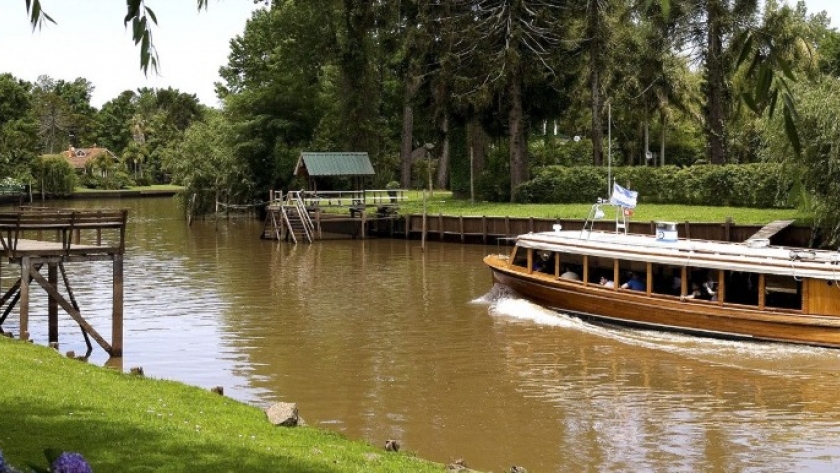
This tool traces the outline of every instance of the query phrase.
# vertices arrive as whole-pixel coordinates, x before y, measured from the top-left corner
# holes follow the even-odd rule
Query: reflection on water
[[[493,287],[480,258],[498,248],[429,242],[425,253],[416,240],[328,241],[299,246],[259,240],[261,221],[197,222],[188,229],[170,198],[71,203],[75,206],[130,207],[126,276],[125,368],[143,366],[147,376],[176,379],[203,387],[224,386],[226,395],[260,405],[280,400],[297,402],[307,422],[381,445],[388,438],[400,438],[405,448],[442,463],[464,457],[472,468],[505,472],[515,463],[533,471],[833,471],[840,460],[840,407],[837,402],[840,350],[707,340],[684,336],[596,326],[530,304]],[[107,264],[66,265],[83,312],[101,333],[110,334],[110,268]],[[77,328],[62,313],[62,350],[85,351]],[[32,335],[40,344],[47,338],[44,315],[31,321]],[[46,314],[45,297],[35,297],[33,313]],[[11,285],[12,272],[4,266],[3,289]],[[104,364],[104,353],[96,347],[93,362]],[[16,331],[14,314],[4,327]]]

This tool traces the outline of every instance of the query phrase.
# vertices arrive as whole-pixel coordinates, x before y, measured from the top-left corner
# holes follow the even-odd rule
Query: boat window
[[[725,302],[729,303],[745,305],[758,306],[758,297],[759,275],[756,273],[737,271],[725,271],[725,281],[726,287]]]
[[[717,270],[705,268],[690,267],[688,270],[688,281],[686,298],[710,301],[718,301],[720,292],[719,283],[719,274]]]
[[[528,249],[520,247],[516,247],[516,251],[513,258],[513,265],[525,268],[527,268],[527,261]]]
[[[535,250],[533,258],[533,271],[549,274],[554,274],[555,270],[555,262],[556,254],[553,252],[545,250]]]
[[[614,281],[614,258],[609,258],[589,256],[588,260],[588,282],[592,284],[604,284],[605,281]]]
[[[560,255],[560,262],[561,266],[560,271],[560,278],[570,280],[582,280],[584,259],[582,255],[564,253]]]
[[[681,277],[682,267],[676,266],[657,264],[652,264],[653,282],[652,293],[660,295],[681,296]]]
[[[768,307],[790,309],[801,310],[802,306],[801,285],[801,280],[798,281],[790,276],[766,275],[765,283],[766,305]]]
[[[619,260],[619,281],[616,282],[620,288],[642,291],[646,291],[647,287],[647,263],[634,261]]]

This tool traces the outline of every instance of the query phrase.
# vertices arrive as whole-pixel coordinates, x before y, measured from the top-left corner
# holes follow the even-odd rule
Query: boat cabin
[[[770,247],[760,244],[756,248],[748,244],[699,241],[679,241],[670,234],[676,230],[666,225],[657,226],[657,237],[593,232],[582,237],[579,232],[550,232],[520,236],[508,259],[510,267],[524,273],[563,281],[587,287],[607,286],[603,290],[640,293],[651,298],[714,306],[731,306],[767,311],[840,316],[840,255],[834,252]]]

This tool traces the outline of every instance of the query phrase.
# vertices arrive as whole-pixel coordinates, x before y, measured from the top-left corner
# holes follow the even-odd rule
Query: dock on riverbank
[[[411,214],[397,221],[395,230],[385,229],[372,229],[369,233],[378,235],[401,234],[406,238],[421,238],[424,232],[430,238],[442,241],[489,244],[512,238],[524,233],[552,231],[555,225],[560,225],[565,230],[582,230],[586,221],[582,219],[556,219],[525,217],[506,217],[427,215],[424,222],[423,215]],[[731,218],[723,222],[675,222],[679,237],[692,239],[726,241],[745,241],[766,226],[755,224],[737,224]],[[775,245],[809,247],[811,238],[811,228],[802,226],[786,226],[771,236],[771,243]],[[631,233],[652,235],[656,233],[656,221],[638,222],[629,222],[627,232]],[[615,231],[615,221],[595,221],[594,230],[603,231]]]
[[[396,215],[395,210],[385,213],[358,212],[347,215],[314,211],[310,208],[309,213],[317,239],[332,238],[357,238],[380,237],[413,239],[426,238],[439,241],[482,244],[494,244],[512,239],[518,235],[533,232],[553,231],[555,224],[566,230],[582,230],[586,219],[561,219],[525,217],[426,215],[425,220],[423,214]],[[767,226],[759,224],[738,224],[730,218],[722,222],[674,222],[680,237],[701,240],[732,241],[744,241],[754,236]],[[289,222],[285,224],[279,207],[269,208],[262,234],[265,239],[292,240],[291,234],[296,232],[297,238],[305,238],[295,216],[289,217]],[[811,247],[812,229],[806,226],[794,226],[788,221],[784,227],[776,229],[770,238],[772,245]],[[637,221],[628,223],[627,232],[652,235],[656,233],[656,221]],[[615,231],[615,223],[611,221],[596,221],[593,230],[604,231]]]
[[[90,354],[92,346],[88,337],[92,337],[112,358],[121,357],[123,348],[123,255],[125,251],[125,234],[128,210],[106,210],[84,211],[40,207],[0,212],[0,245],[9,265],[19,265],[20,277],[0,298],[0,333],[4,333],[2,325],[17,304],[19,308],[19,339],[29,340],[31,282],[35,282],[48,293],[48,343],[58,347],[58,307],[62,308],[81,328]],[[107,341],[83,316],[64,267],[65,263],[99,262],[110,261],[112,268],[112,300],[111,343]],[[61,275],[66,296],[59,292],[59,271]],[[46,279],[40,272],[45,265],[47,269]]]
[[[278,191],[271,192],[262,234],[262,238],[290,241],[294,243],[303,242],[311,243],[319,239],[350,238],[366,238],[372,230],[377,231],[381,228],[383,222],[390,223],[390,229],[398,216],[399,204],[406,199],[403,190],[365,190],[363,191],[290,191],[285,193]]]

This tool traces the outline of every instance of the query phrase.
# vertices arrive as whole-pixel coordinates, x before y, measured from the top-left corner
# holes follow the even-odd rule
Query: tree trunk
[[[591,124],[591,135],[593,151],[593,164],[599,166],[603,164],[603,135],[602,130],[603,126],[601,112],[600,79],[600,75],[598,71],[592,70],[590,82],[592,99],[591,110],[592,119]]]
[[[346,37],[342,45],[339,57],[339,68],[341,72],[340,90],[343,95],[341,102],[343,119],[346,126],[344,130],[344,146],[355,151],[366,151],[375,157],[378,152],[378,142],[375,123],[378,112],[381,90],[377,90],[374,73],[371,69],[371,49],[368,40],[373,21],[373,5],[365,0],[344,0],[343,19]]]
[[[644,148],[642,158],[643,156],[643,164],[646,166],[654,164],[649,158],[649,146],[650,142],[649,137],[650,132],[649,131],[650,126],[649,122],[649,118],[646,111],[645,115],[643,135]]]
[[[587,36],[591,42],[589,49],[590,59],[590,81],[592,126],[591,135],[593,150],[593,164],[599,166],[603,164],[603,120],[602,116],[603,100],[601,94],[601,74],[604,58],[603,54],[604,34],[602,28],[600,7],[598,0],[589,0],[588,5],[588,15]]]
[[[726,133],[725,126],[727,117],[726,104],[725,61],[723,55],[723,6],[719,0],[709,0],[707,6],[707,20],[708,24],[707,39],[707,48],[705,60],[706,90],[707,97],[706,112],[706,132],[708,143],[708,161],[713,164],[724,164],[726,160]]]
[[[420,84],[420,80],[411,75],[405,80],[403,102],[403,122],[401,138],[401,167],[400,184],[403,189],[409,189],[411,185],[413,138],[413,129],[414,115],[412,103]]]
[[[660,150],[659,163],[660,167],[665,167],[665,151],[667,132],[667,125],[668,125],[666,112],[663,109],[661,112],[661,129]]]
[[[449,180],[450,158],[450,146],[449,123],[449,119],[448,115],[444,115],[441,125],[441,129],[443,138],[438,164],[437,175],[437,182],[436,184],[438,189],[448,189]]]
[[[528,179],[527,152],[525,139],[524,120],[522,97],[521,71],[518,69],[511,79],[509,87],[510,100],[509,121],[510,172],[511,174],[511,202],[515,201],[515,191],[517,187]]]
[[[486,167],[487,157],[487,152],[489,145],[489,138],[487,134],[484,130],[477,116],[472,116],[467,125],[467,140],[469,149],[472,150],[473,164],[473,174],[477,177],[481,175]]]

